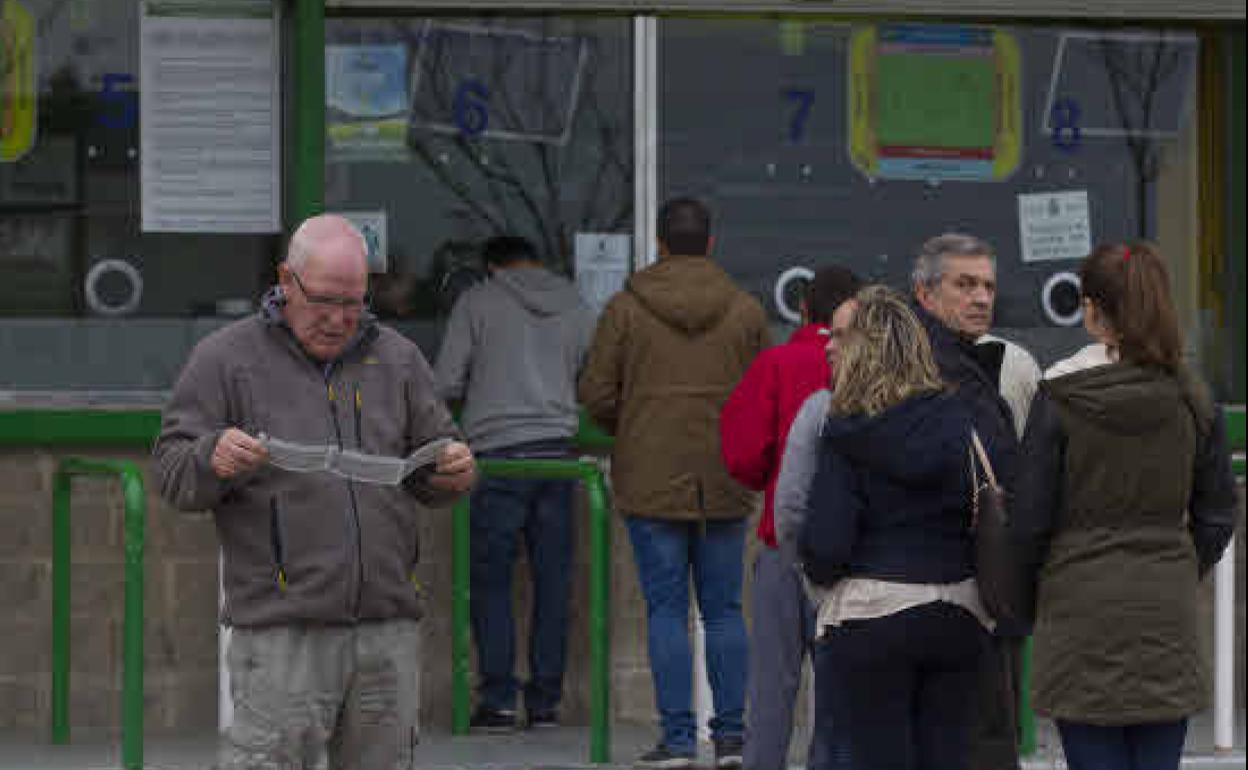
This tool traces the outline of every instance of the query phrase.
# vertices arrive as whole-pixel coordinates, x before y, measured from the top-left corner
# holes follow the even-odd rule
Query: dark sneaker
[[[729,770],[743,767],[743,739],[739,737],[731,737],[718,740],[714,743],[715,757],[715,767],[721,770]]]
[[[660,745],[641,756],[635,762],[633,767],[643,770],[685,770],[693,767],[694,758],[693,754],[676,754],[664,746]]]
[[[482,706],[477,709],[470,720],[470,730],[485,733],[510,733],[516,729],[516,713],[511,710],[497,710]]]
[[[527,726],[531,729],[541,729],[559,727],[558,714],[554,709],[535,711],[527,713]]]

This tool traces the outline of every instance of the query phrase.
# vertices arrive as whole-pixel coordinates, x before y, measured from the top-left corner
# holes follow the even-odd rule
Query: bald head
[[[304,221],[292,236],[285,262],[279,266],[279,281],[285,300],[282,311],[291,330],[307,352],[317,360],[331,361],[343,352],[358,330],[360,318],[366,303],[368,276],[366,243],[358,230],[346,219],[337,215],[320,215]]]
[[[324,214],[308,218],[298,227],[291,238],[287,251],[286,264],[294,270],[302,270],[310,266],[311,261],[328,261],[335,264],[324,266],[342,270],[356,269],[367,275],[367,244],[359,230],[347,219],[339,215]]]

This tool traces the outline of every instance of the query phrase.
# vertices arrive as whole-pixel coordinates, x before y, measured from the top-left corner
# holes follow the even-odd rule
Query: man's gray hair
[[[912,273],[912,285],[935,286],[943,276],[945,268],[945,258],[949,256],[983,256],[993,260],[995,267],[995,255],[991,246],[981,238],[966,234],[953,232],[929,238],[921,247],[916,257]]]

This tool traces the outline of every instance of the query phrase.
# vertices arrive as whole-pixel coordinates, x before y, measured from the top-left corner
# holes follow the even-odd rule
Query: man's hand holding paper
[[[468,446],[461,442],[453,441],[446,444],[438,454],[433,473],[428,482],[436,488],[453,492],[462,492],[468,490],[475,481],[476,471],[475,460]]]

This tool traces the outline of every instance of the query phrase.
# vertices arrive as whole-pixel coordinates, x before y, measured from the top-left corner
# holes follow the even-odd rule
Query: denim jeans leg
[[[471,526],[470,613],[478,660],[480,705],[497,710],[515,709],[514,634],[512,599],[512,579],[518,539],[526,514],[523,480],[495,479],[487,478],[482,481],[471,497]]]
[[[712,739],[742,738],[744,733],[744,712],[748,659],[748,643],[742,611],[742,592],[744,548],[747,520],[707,522],[694,538],[692,552],[693,579],[705,632],[707,670],[716,713],[710,724]]]
[[[692,709],[692,662],[688,630],[690,550],[691,524],[630,516],[626,519],[637,565],[640,584],[647,607],[648,652],[663,735],[662,744],[672,752],[692,755],[696,750],[695,718]]]
[[[1172,770],[1179,767],[1187,726],[1187,719],[1172,722],[1113,726],[1092,725],[1061,720],[1057,722],[1066,761],[1072,770]]]
[[[574,482],[560,481],[536,481],[525,532],[533,583],[534,601],[529,648],[530,681],[525,692],[525,707],[530,714],[555,711],[560,703],[565,666],[569,595],[571,582],[572,512]]]

